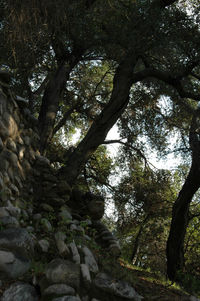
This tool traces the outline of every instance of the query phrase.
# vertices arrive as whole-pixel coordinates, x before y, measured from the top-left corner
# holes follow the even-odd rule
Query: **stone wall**
[[[39,138],[36,125],[37,121],[31,115],[27,107],[27,101],[21,97],[13,95],[10,90],[7,75],[0,72],[0,289],[1,301],[49,301],[105,301],[142,300],[141,296],[137,294],[133,287],[126,282],[119,280],[116,276],[111,276],[106,269],[105,259],[109,258],[113,268],[120,253],[120,248],[117,240],[100,220],[104,212],[104,201],[102,197],[94,195],[89,192],[82,192],[68,185],[66,179],[57,177],[57,172],[51,165],[48,159],[40,155],[38,150]]]
[[[36,126],[35,128],[36,121],[27,108],[27,101],[19,97],[12,94],[7,83],[0,72],[0,192],[0,202],[4,202],[8,200],[15,201],[17,200],[24,185],[28,177],[30,177],[35,159],[39,154],[37,148],[39,139]]]

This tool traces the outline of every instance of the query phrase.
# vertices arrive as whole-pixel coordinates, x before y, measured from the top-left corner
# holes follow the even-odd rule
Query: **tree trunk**
[[[131,257],[131,261],[134,265],[135,264],[137,259],[137,255],[139,251],[139,245],[142,233],[143,233],[144,226],[145,226],[148,220],[150,215],[148,214],[143,221],[141,225],[134,241],[133,251],[132,252]]]
[[[76,55],[76,56],[72,54],[66,61],[62,61],[59,66],[55,74],[51,79],[48,84],[44,92],[44,97],[43,95],[42,103],[38,120],[39,121],[40,143],[40,150],[43,154],[45,150],[53,135],[53,130],[55,122],[56,115],[59,107],[59,103],[61,95],[64,89],[66,83],[69,78],[71,71],[80,60],[81,56],[80,54]]]
[[[129,99],[129,93],[131,86],[133,82],[132,75],[133,77],[133,68],[135,64],[135,60],[132,56],[128,56],[119,66],[114,77],[113,84],[113,89],[111,97],[109,102],[104,108],[100,114],[96,119],[88,131],[86,135],[75,150],[69,157],[66,163],[64,168],[61,169],[60,173],[66,176],[69,183],[72,183],[77,177],[81,169],[92,153],[96,150],[99,145],[103,143],[109,130],[110,130],[124,111],[128,103]]]
[[[192,151],[192,164],[189,173],[183,186],[173,207],[172,214],[172,219],[171,224],[170,231],[167,243],[167,272],[169,279],[173,281],[178,279],[178,272],[183,270],[184,264],[184,241],[187,228],[189,220],[189,209],[190,203],[194,195],[200,186],[200,162],[199,158],[200,154],[200,144],[198,131],[199,129],[199,122],[198,120],[199,110],[198,108],[193,117],[191,124],[190,135],[189,139],[190,143],[190,147]]]
[[[200,186],[200,172],[199,168],[192,164],[189,174],[181,190],[175,203],[174,202],[170,231],[167,243],[167,272],[169,279],[173,281],[177,280],[177,273],[183,269],[184,265],[184,241],[187,228],[188,224],[188,217],[190,203],[193,196]]]

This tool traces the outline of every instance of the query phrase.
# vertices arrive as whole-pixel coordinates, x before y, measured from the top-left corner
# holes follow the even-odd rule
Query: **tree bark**
[[[43,95],[42,103],[38,120],[39,124],[40,140],[40,153],[44,153],[47,146],[51,139],[53,135],[53,130],[55,122],[56,115],[58,110],[60,98],[66,83],[69,78],[71,71],[80,60],[81,54],[74,55],[73,53],[67,59],[62,61],[54,75],[50,80],[44,92],[44,97]]]
[[[66,175],[68,182],[71,183],[76,179],[81,169],[92,153],[96,150],[99,145],[103,143],[109,130],[110,130],[124,111],[128,103],[129,99],[129,93],[131,86],[133,82],[133,71],[135,63],[135,56],[131,56],[129,55],[119,66],[116,71],[113,82],[113,89],[111,97],[109,102],[104,108],[100,114],[96,119],[88,131],[86,135],[75,150],[69,157],[65,165],[60,172],[61,175]]]
[[[180,192],[177,199],[174,204],[172,211],[172,219],[171,224],[170,231],[167,243],[167,274],[170,280],[174,281],[178,280],[178,272],[182,271],[184,266],[184,241],[187,228],[189,220],[189,207],[193,197],[196,192],[200,186],[200,162],[199,158],[200,154],[200,143],[198,131],[199,127],[198,122],[198,118],[199,110],[197,109],[194,116],[191,124],[190,135],[190,147],[192,151],[192,163],[190,171]]]

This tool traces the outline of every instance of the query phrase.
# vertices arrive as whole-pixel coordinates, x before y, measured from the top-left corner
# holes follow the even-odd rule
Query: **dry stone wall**
[[[0,192],[0,201],[4,202],[8,200],[16,202],[27,179],[32,173],[32,166],[34,163],[36,157],[39,156],[38,147],[39,136],[38,136],[36,127],[34,125],[36,121],[31,115],[29,111],[26,107],[27,104],[25,100],[12,94],[7,83],[3,81],[0,72]]]
[[[39,138],[36,125],[37,121],[31,115],[27,107],[27,101],[21,97],[13,95],[9,88],[9,76],[5,73],[0,71],[0,292],[2,292],[1,301],[89,301],[101,301],[108,300],[119,301],[134,300],[139,301],[143,298],[127,283],[115,278],[107,273],[101,260],[107,254],[114,260],[120,255],[120,248],[116,239],[108,229],[102,224],[100,220],[104,212],[104,203],[103,199],[88,192],[84,193],[69,186],[65,178],[57,178],[57,172],[50,164],[48,159],[40,155],[38,150]]]

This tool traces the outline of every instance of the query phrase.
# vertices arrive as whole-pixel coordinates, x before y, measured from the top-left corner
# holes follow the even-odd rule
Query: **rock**
[[[8,138],[6,143],[6,147],[13,152],[16,152],[17,150],[17,148],[15,142],[10,138]]]
[[[6,217],[1,217],[0,220],[1,225],[6,228],[16,228],[20,227],[18,220],[14,217],[10,216],[4,216]]]
[[[76,245],[75,242],[73,242],[69,244],[69,246],[71,249],[72,253],[72,257],[73,261],[77,264],[80,264],[80,256]]]
[[[6,207],[6,209],[9,213],[11,215],[17,218],[19,218],[21,213],[21,209],[17,207],[15,207],[11,204],[10,206]]]
[[[35,214],[33,216],[33,220],[37,221],[40,220],[41,220],[42,216],[40,213]]]
[[[89,289],[91,284],[91,277],[89,269],[87,265],[86,264],[82,264],[80,265],[81,269],[81,272],[83,281],[86,288]]]
[[[80,284],[80,266],[71,262],[67,260],[59,259],[55,259],[49,263],[46,268],[45,274],[47,279],[49,282],[54,284],[59,283],[63,283],[73,287],[73,288],[78,289]]]
[[[36,160],[37,160],[36,164],[39,166],[43,167],[44,165],[44,167],[48,166],[49,168],[50,164],[50,161],[45,157],[40,155],[36,155]]]
[[[15,256],[12,252],[1,250],[0,251],[0,275],[1,279],[15,279],[21,276],[29,270],[30,266],[30,261],[18,256],[15,253]]]
[[[2,151],[4,146],[2,140],[0,136],[0,153]]]
[[[60,240],[56,240],[56,244],[60,255],[64,256],[68,256],[70,255],[70,251],[68,247],[65,243],[64,241]]]
[[[40,240],[39,239],[38,243],[43,252],[48,252],[50,245],[48,241],[44,239]]]
[[[0,219],[3,217],[8,217],[9,215],[8,210],[7,212],[7,207],[0,207]]]
[[[88,265],[89,270],[94,273],[97,273],[99,271],[98,266],[94,257],[91,251],[85,246],[82,249],[82,250],[85,256],[85,264]]]
[[[0,191],[2,189],[4,185],[2,177],[0,177]]]
[[[23,105],[27,105],[29,102],[29,100],[28,100],[17,95],[16,94],[16,99],[18,103],[22,103]]]
[[[70,226],[70,230],[73,231],[77,231],[78,230],[77,225],[76,226],[73,222]]]
[[[69,295],[75,295],[75,290],[71,287],[65,284],[55,284],[50,286],[44,290],[42,295],[44,300],[45,300],[45,296],[46,298],[47,296],[49,301],[49,298],[54,298]]]
[[[62,220],[70,222],[72,219],[71,213],[65,208],[67,207],[62,206],[61,209],[61,213],[60,211],[59,215],[62,219]]]
[[[14,253],[20,254],[20,256],[27,258],[29,258],[33,253],[34,247],[34,243],[30,235],[25,229],[21,228],[9,228],[11,229],[6,229],[1,231],[0,234],[0,249],[2,249],[10,251]]]
[[[31,142],[31,140],[29,136],[25,136],[23,140],[24,140],[24,144],[27,146],[29,146]]]
[[[111,300],[111,297],[113,301],[124,300],[129,300],[140,301],[144,298],[138,294],[132,286],[131,286],[126,282],[119,280],[114,279],[109,276],[108,274],[102,273],[98,273],[94,281],[94,284],[98,290],[97,290],[104,299],[105,300]]]
[[[49,232],[50,232],[54,229],[53,228],[51,224],[46,218],[42,218],[40,221],[41,224],[44,231]]]
[[[1,301],[38,301],[39,298],[36,291],[34,287],[28,284],[24,283],[15,283],[11,285],[3,294]]]
[[[66,239],[66,235],[62,232],[58,231],[60,232],[55,233],[54,237],[55,235],[55,238],[57,247],[60,254],[65,255],[69,255],[70,253],[70,251],[68,247],[65,243],[64,240]]]
[[[66,238],[66,234],[60,231],[59,231],[57,232],[56,232],[54,236],[56,240],[60,240],[64,241]]]
[[[116,242],[115,244],[111,244],[109,247],[109,252],[115,257],[119,257],[121,253],[121,251],[120,247]]]
[[[40,205],[42,210],[44,210],[48,212],[54,212],[54,211],[53,207],[48,204],[44,203],[43,203]]]
[[[81,299],[77,296],[63,296],[65,297],[61,297],[53,299],[52,301],[81,301]]]

